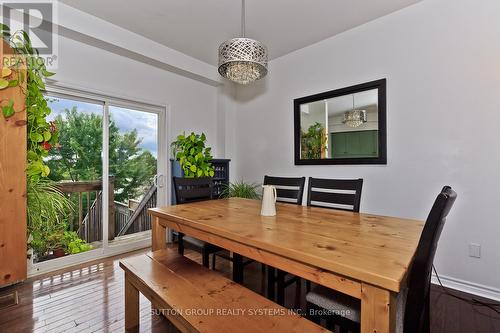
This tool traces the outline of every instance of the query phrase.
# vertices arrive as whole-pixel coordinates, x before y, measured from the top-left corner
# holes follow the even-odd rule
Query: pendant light
[[[241,37],[228,40],[222,43],[219,47],[219,65],[218,70],[220,75],[234,82],[241,84],[247,84],[262,78],[267,74],[267,64],[268,58],[266,46],[259,41],[245,37],[245,0],[242,0],[241,21]]]
[[[352,94],[353,103],[353,107],[352,110],[346,111],[344,115],[343,123],[348,126],[354,128],[361,126],[363,123],[367,122],[366,110],[358,109],[355,108],[354,94]]]

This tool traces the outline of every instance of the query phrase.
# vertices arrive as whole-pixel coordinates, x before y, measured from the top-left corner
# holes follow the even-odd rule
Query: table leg
[[[395,333],[395,328],[396,298],[390,291],[366,284],[362,284],[361,289],[361,333]]]
[[[167,245],[166,244],[166,227],[161,225],[159,222],[159,218],[154,216],[152,224],[152,251],[156,251],[162,249],[166,249]]]
[[[125,279],[125,330],[129,331],[137,329],[139,324],[139,292],[130,282],[126,274]]]
[[[238,283],[242,283],[243,281],[243,257],[239,254],[233,252],[232,256],[233,260],[233,281]]]
[[[276,274],[276,270],[274,267],[267,265],[267,298],[273,301],[277,300],[276,299],[275,290]]]
[[[277,278],[276,277],[277,292],[276,301],[279,305],[284,306],[285,300],[285,278],[286,274],[287,273],[282,270],[278,269],[276,274]]]

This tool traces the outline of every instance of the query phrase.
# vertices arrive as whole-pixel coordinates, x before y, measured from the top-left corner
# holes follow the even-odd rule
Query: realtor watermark
[[[197,308],[175,309],[154,309],[150,310],[152,315],[162,315],[167,317],[172,316],[288,316],[293,314],[303,316],[331,316],[335,315],[337,316],[346,317],[351,315],[351,311],[347,309],[345,310],[309,309],[308,312],[301,309],[273,308]]]
[[[20,42],[17,38],[24,38],[23,30],[30,39],[33,48],[38,50],[40,61],[43,61],[48,70],[56,69],[58,57],[58,45],[57,22],[58,16],[57,1],[45,0],[32,0],[26,1],[20,0],[12,1],[6,1],[0,0],[0,15],[2,24],[8,26],[12,37],[10,41],[11,45],[15,45]]]

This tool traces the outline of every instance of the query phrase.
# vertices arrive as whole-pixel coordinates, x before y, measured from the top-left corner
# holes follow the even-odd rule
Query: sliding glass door
[[[147,212],[148,208],[166,203],[166,191],[163,186],[166,163],[166,148],[162,138],[166,137],[166,111],[163,107],[80,92],[68,93],[57,90],[47,92],[46,99],[53,112],[48,118],[53,129],[59,132],[58,144],[52,146],[48,144],[46,162],[50,169],[48,179],[67,199],[68,205],[57,221],[52,221],[52,229],[30,230],[34,240],[31,245],[35,253],[35,263],[72,261],[67,258],[73,255],[100,256],[106,253],[132,249],[134,244],[145,244],[150,241],[151,220]]]
[[[102,225],[104,221],[101,214],[102,206],[102,172],[103,114],[104,102],[91,100],[57,96],[48,96],[47,100],[52,112],[47,119],[51,122],[51,127],[59,132],[58,144],[46,148],[49,155],[46,159],[50,172],[48,177],[69,200],[71,204],[65,210],[59,221],[49,221],[50,228],[43,230],[40,239],[36,239],[38,230],[32,230],[32,235],[39,243],[39,247],[34,249],[36,261],[41,261],[58,257],[63,254],[59,249],[64,250],[64,254],[69,255],[83,252],[101,247],[102,243]]]
[[[109,208],[114,210],[110,215],[114,215],[115,225],[109,231],[110,236],[121,237],[151,230],[151,219],[146,209],[157,206],[157,184],[156,179],[158,172],[158,115],[140,110],[109,105],[109,163],[110,185],[110,194],[113,198],[114,206]]]

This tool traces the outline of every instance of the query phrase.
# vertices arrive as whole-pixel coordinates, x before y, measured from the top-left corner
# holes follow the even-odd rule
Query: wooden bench
[[[215,272],[208,269],[185,257],[180,255],[174,249],[167,249],[121,260],[119,265],[125,270],[125,329],[130,330],[137,329],[139,325],[139,292],[149,299],[157,312],[162,314],[178,329],[183,332],[301,332],[325,332],[325,329],[309,321],[250,290]]]

